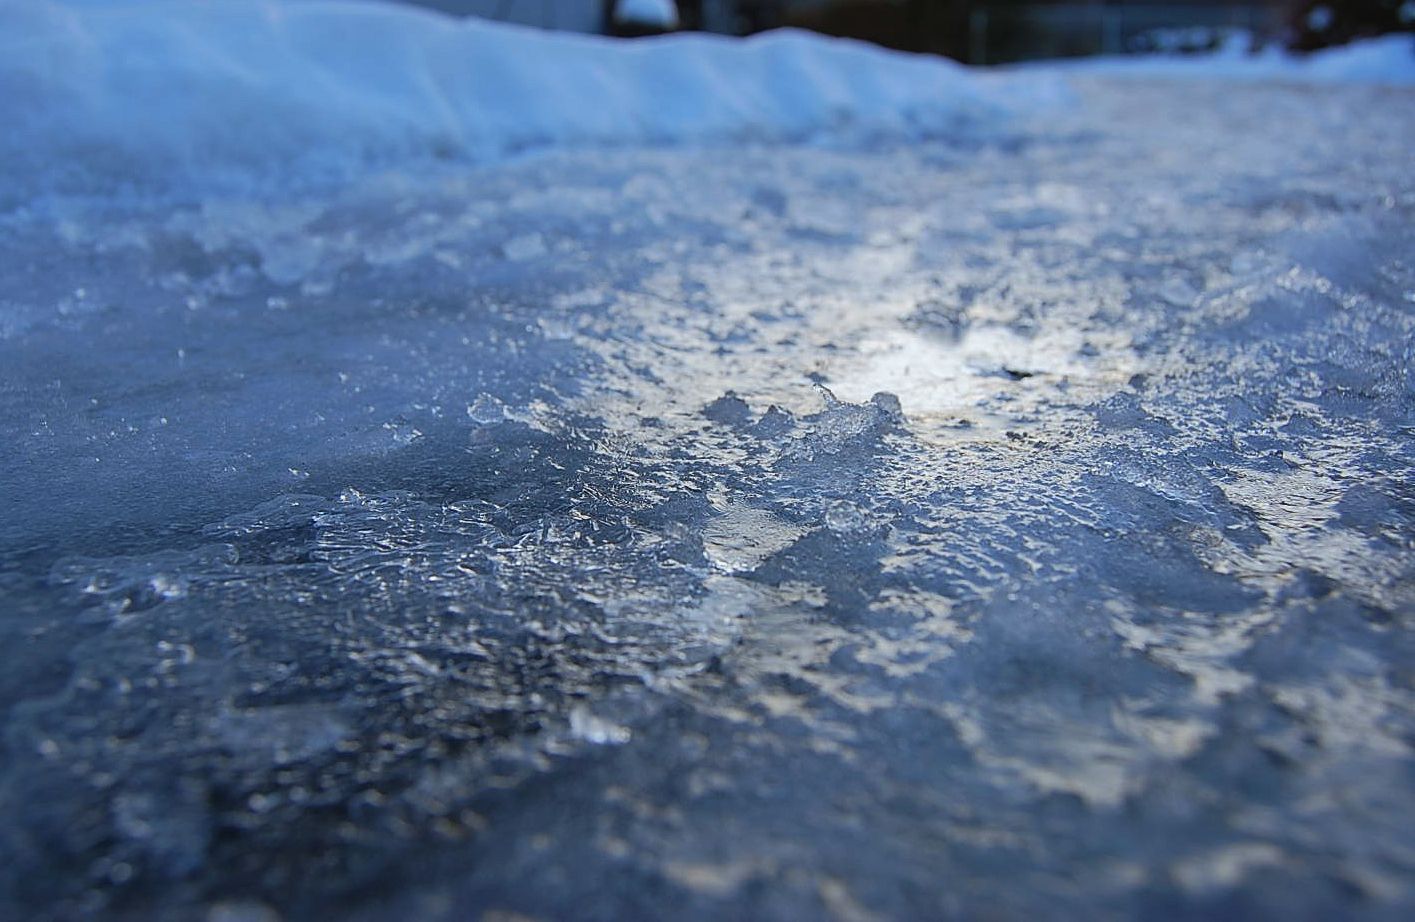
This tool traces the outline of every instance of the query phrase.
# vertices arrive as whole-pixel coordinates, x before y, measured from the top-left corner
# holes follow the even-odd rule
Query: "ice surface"
[[[291,186],[237,196],[187,176],[176,199],[125,189],[25,204],[0,219],[0,918],[211,920],[553,918],[1406,917],[1415,903],[1411,775],[1415,517],[1415,224],[1415,96],[1398,86],[1142,81],[1077,74],[1073,108],[987,133],[821,145],[723,142],[572,150],[431,172],[390,161],[337,187]]]

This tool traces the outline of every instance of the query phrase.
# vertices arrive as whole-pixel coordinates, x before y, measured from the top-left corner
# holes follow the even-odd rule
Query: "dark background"
[[[1165,51],[1191,53],[1206,51],[1232,41],[1280,45],[1304,52],[1364,37],[1415,28],[1415,0],[676,0],[682,29],[742,35],[779,27],[794,27],[869,41],[900,50],[941,54],[967,63],[986,64],[1071,56]],[[455,14],[474,15],[535,26],[626,35],[654,34],[655,28],[615,20],[613,0],[403,0]]]

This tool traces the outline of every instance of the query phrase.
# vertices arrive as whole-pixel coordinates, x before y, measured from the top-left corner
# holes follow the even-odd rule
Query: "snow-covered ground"
[[[1390,43],[1340,53],[1386,60],[1381,81],[1308,80],[1320,63],[1265,64],[1242,79],[1174,80],[1169,67],[987,75],[795,35],[743,44],[683,38],[630,45],[453,24],[418,13],[341,5],[170,5],[149,16],[23,3],[0,8],[0,293],[0,917],[177,919],[1402,917],[1415,905],[1411,791],[1415,381],[1415,98]],[[589,105],[591,74],[613,89],[602,111],[544,102],[532,87]],[[697,101],[665,116],[647,104],[668,97]]]

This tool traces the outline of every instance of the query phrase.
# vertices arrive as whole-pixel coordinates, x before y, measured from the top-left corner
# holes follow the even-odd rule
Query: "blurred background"
[[[903,50],[939,54],[977,65],[1084,55],[1142,53],[1199,53],[1223,49],[1247,49],[1274,44],[1297,50],[1315,50],[1362,37],[1415,29],[1415,0],[699,0],[697,0],[401,0],[458,15],[470,15],[545,28],[623,35],[644,35],[679,30],[698,30],[738,36],[773,28],[793,27],[860,39]]]

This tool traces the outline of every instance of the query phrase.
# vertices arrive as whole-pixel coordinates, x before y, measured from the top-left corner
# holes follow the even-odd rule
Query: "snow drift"
[[[956,64],[798,33],[778,33],[744,41],[697,35],[629,42],[455,19],[407,7],[342,0],[293,4],[224,0],[198,4],[157,0],[96,5],[0,0],[0,160],[12,198],[41,189],[107,182],[163,182],[195,174],[208,183],[328,178],[389,161],[485,159],[549,145],[800,139],[825,131],[916,135],[950,132],[964,122],[991,121],[1027,96],[1018,88],[1046,83],[1035,78],[981,79]]]
[[[907,55],[859,43],[788,31],[741,40],[695,34],[631,41],[528,29],[376,2],[240,0],[0,0],[0,209],[16,207],[46,192],[178,191],[280,189],[337,182],[371,169],[483,161],[544,147],[872,138],[952,137],[1009,130],[1007,117],[1046,110],[1067,98],[1062,75],[1082,71],[1126,75],[1415,82],[1410,43],[1397,38],[1296,61],[1280,55],[1186,59],[1129,58],[981,73],[939,58]]]

